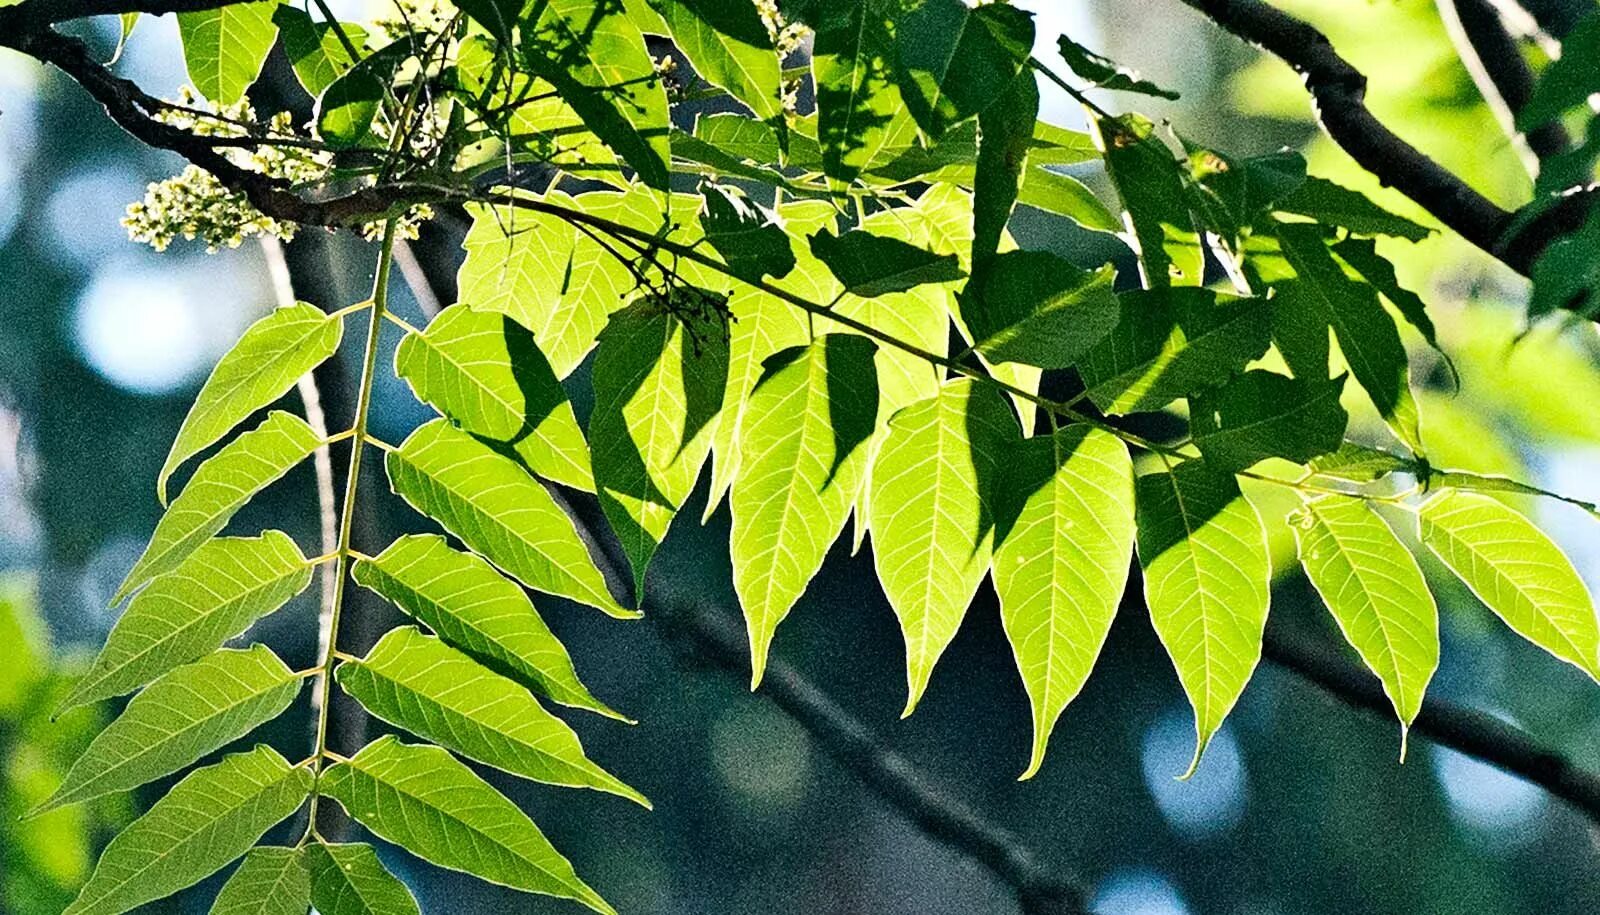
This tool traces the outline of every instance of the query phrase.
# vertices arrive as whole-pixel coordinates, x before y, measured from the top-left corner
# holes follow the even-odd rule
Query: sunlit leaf
[[[824,173],[839,181],[850,182],[871,165],[889,161],[914,142],[918,128],[893,76],[895,60],[891,20],[897,4],[889,0],[865,0],[861,2],[813,4],[806,10],[806,23],[814,29],[812,64],[817,110],[817,133]]]
[[[1009,4],[992,4],[970,7],[961,0],[928,0],[910,8],[895,21],[894,54],[901,97],[923,131],[936,140],[952,126],[978,114],[1006,92],[1026,63],[1033,44],[1034,31],[1032,14]]]
[[[1334,452],[1316,457],[1309,464],[1310,469],[1316,474],[1355,483],[1367,483],[1374,482],[1392,473],[1412,473],[1418,469],[1416,462],[1388,451],[1358,443],[1345,441]]]
[[[261,846],[250,850],[243,861],[220,890],[210,911],[211,915],[304,915],[312,904],[310,875],[300,849],[274,846]],[[323,915],[338,915],[325,909]]]
[[[313,842],[303,848],[305,865],[311,874],[310,901],[320,915],[419,915],[419,906],[408,888],[385,868],[372,846],[364,844],[332,844]]]
[[[277,5],[273,2],[244,2],[208,9],[177,13],[178,29],[190,82],[205,98],[220,105],[230,105],[240,100],[259,74],[277,36],[277,28],[272,18]]]
[[[726,90],[764,121],[782,116],[780,63],[776,48],[754,4],[738,0],[651,0],[653,8],[660,14],[673,41],[688,59],[696,74],[710,84]]]
[[[352,23],[315,22],[307,12],[293,5],[281,4],[273,12],[273,21],[278,27],[285,51],[300,83],[313,98],[318,98],[336,80],[357,63],[339,37],[339,30],[359,50],[365,46],[366,33],[364,29]]]
[[[386,91],[385,84],[371,68],[358,65],[331,82],[317,99],[316,118],[317,134],[333,149],[348,149],[362,145],[373,133],[373,122]]]
[[[961,316],[976,341],[974,348],[992,362],[1015,362],[1046,368],[1062,368],[1072,365],[1084,352],[1107,335],[1120,320],[1118,298],[1111,292],[1115,271],[1108,265],[1096,271],[1082,270],[1046,251],[1011,251],[996,256],[989,266],[967,285],[960,298]]]

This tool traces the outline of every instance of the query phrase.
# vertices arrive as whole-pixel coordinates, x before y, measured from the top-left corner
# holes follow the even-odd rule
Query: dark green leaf
[[[1355,483],[1367,483],[1374,482],[1392,473],[1416,473],[1419,468],[1415,461],[1382,449],[1346,441],[1336,451],[1316,457],[1308,464],[1314,474]]]
[[[1107,335],[1116,325],[1121,315],[1117,298],[1111,290],[1115,272],[1109,264],[1095,271],[1085,271],[1046,251],[1013,251],[998,255],[986,270],[974,276],[959,298],[961,315],[976,342],[974,348],[992,362],[1016,362],[1043,368],[1062,368],[1072,365],[1087,349]]]
[[[1145,288],[1156,289],[1176,284],[1194,286],[1201,284],[1204,256],[1190,204],[1191,197],[1178,162],[1155,134],[1155,125],[1145,118],[1131,114],[1113,118],[1096,118],[1094,124],[1100,135],[1107,170],[1123,201],[1143,272]]]
[[[366,30],[352,23],[315,22],[307,12],[289,4],[281,4],[273,11],[273,20],[278,26],[284,49],[299,81],[313,99],[321,97],[326,89],[357,62],[339,38],[339,29],[360,50],[365,46]]]
[[[336,149],[347,149],[361,145],[371,135],[374,119],[385,92],[384,82],[369,67],[356,67],[331,83],[318,99],[316,117],[318,135],[330,146]]]
[[[1312,218],[1323,224],[1342,227],[1357,235],[1389,235],[1417,242],[1428,236],[1432,230],[1380,207],[1364,195],[1319,177],[1309,176],[1298,187],[1276,203],[1274,210]]]
[[[811,252],[825,264],[847,291],[855,295],[870,298],[910,289],[920,285],[958,280],[965,276],[957,256],[950,254],[940,255],[902,240],[854,228],[837,237],[825,229],[809,236]]]
[[[1062,34],[1058,39],[1058,51],[1076,75],[1102,88],[1114,90],[1131,92],[1174,100],[1179,97],[1178,93],[1164,89],[1148,81],[1141,79],[1137,73],[1118,65],[1113,61],[1086,48]]]
[[[1039,92],[1034,72],[1025,69],[1014,78],[993,104],[983,110],[979,117],[980,136],[974,178],[974,239],[971,261],[975,273],[981,273],[987,261],[996,253],[1022,183],[1039,111]]]
[[[1600,58],[1600,12],[1590,9],[1569,33],[1562,38],[1560,55],[1542,71],[1531,95],[1516,114],[1517,129],[1526,132],[1555,119],[1570,109],[1585,104],[1592,95],[1600,91],[1600,68],[1595,64]],[[1584,9],[1588,4],[1577,4],[1575,8]]]
[[[714,183],[703,187],[704,199],[702,222],[707,240],[735,276],[751,282],[758,282],[764,277],[783,278],[794,268],[796,261],[787,233],[772,213],[735,189]]]
[[[963,0],[925,0],[896,18],[894,48],[900,94],[925,134],[937,140],[952,126],[977,114],[1007,91],[1027,62],[1034,41],[1033,14],[1002,2],[970,7]]]
[[[1192,438],[1208,463],[1221,470],[1241,470],[1274,456],[1301,463],[1339,448],[1349,417],[1339,403],[1345,376],[1330,380],[1299,379],[1261,370],[1250,370],[1231,379],[1223,385],[1190,397]]]

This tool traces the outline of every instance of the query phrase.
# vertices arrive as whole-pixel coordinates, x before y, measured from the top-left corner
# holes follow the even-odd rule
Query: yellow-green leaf
[[[299,848],[262,846],[250,850],[243,861],[220,890],[210,911],[211,915],[304,915],[312,904],[310,876]],[[325,911],[324,915],[336,915]]]

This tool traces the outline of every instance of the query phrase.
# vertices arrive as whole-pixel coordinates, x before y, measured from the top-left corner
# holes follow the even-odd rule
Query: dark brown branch
[[[157,15],[208,10],[243,2],[248,0],[26,0],[7,9],[5,22],[8,26],[13,25],[32,30],[67,21],[101,15],[118,15],[126,13],[139,13]]]
[[[1437,5],[1461,60],[1468,69],[1485,100],[1510,137],[1521,140],[1537,159],[1534,165],[1565,150],[1571,142],[1559,122],[1551,121],[1524,135],[1515,128],[1515,118],[1532,96],[1535,77],[1523,54],[1520,44],[1507,27],[1498,9],[1488,0],[1437,0]]]

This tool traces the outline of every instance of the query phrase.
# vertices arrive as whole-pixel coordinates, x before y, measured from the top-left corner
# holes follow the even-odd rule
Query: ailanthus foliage
[[[934,675],[981,582],[991,579],[1033,712],[1034,742],[1023,778],[1040,770],[1054,723],[1091,674],[1136,560],[1149,613],[1196,714],[1195,767],[1257,667],[1270,602],[1269,529],[1293,530],[1308,578],[1409,727],[1440,659],[1437,609],[1413,550],[1430,553],[1522,637],[1600,678],[1600,633],[1591,596],[1553,541],[1498,496],[1536,491],[1509,480],[1448,471],[1429,463],[1401,324],[1437,347],[1427,311],[1379,252],[1431,231],[1307,170],[1294,152],[1238,158],[1134,113],[1111,113],[1082,94],[1089,87],[1171,95],[1067,38],[1039,59],[1033,17],[1012,5],[944,0],[456,0],[456,6],[403,0],[382,22],[340,22],[277,0],[254,0],[178,14],[193,96],[160,110],[167,127],[231,140],[224,162],[315,202],[366,187],[393,191],[382,206],[342,218],[382,238],[372,299],[330,314],[305,303],[278,309],[249,328],[206,381],[161,471],[156,490],[193,467],[117,595],[128,606],[67,707],[137,693],[88,748],[41,811],[125,790],[177,773],[280,716],[314,682],[318,730],[299,762],[262,743],[190,772],[111,843],[68,913],[116,915],[194,884],[241,858],[213,912],[410,913],[418,907],[369,846],[326,841],[318,814],[336,804],[374,834],[440,866],[611,911],[526,814],[466,764],[650,803],[589,755],[549,703],[627,720],[590,691],[528,592],[563,597],[622,620],[635,616],[652,560],[703,474],[711,477],[707,516],[727,501],[734,584],[747,621],[755,688],[791,611],[846,528],[865,546],[905,637],[908,715],[927,689],[956,689]],[[159,247],[183,235],[216,247],[297,227],[198,165],[157,186],[127,214],[132,234]],[[335,551],[311,558],[284,532],[221,536],[240,506],[319,449],[344,440],[352,450]],[[417,329],[386,307],[394,241],[444,204],[470,215],[457,301]],[[338,348],[350,320],[365,325],[356,425],[330,436],[271,405]],[[267,646],[229,643],[303,590],[326,563],[338,578],[319,663],[293,671]],[[383,545],[352,541],[363,449],[381,448],[389,489],[440,528]],[[1018,207],[1059,231],[1116,236],[1137,255],[1138,275],[1018,243],[1007,226]],[[392,370],[441,415],[396,444],[368,434],[374,376]],[[338,648],[345,592],[358,585],[386,598],[411,618],[358,658]],[[243,101],[277,43],[316,109],[307,127]],[[557,488],[594,492],[631,568],[631,581],[608,580]],[[397,729],[347,759],[329,750],[330,705],[350,701]],[[1086,107],[1087,134],[1039,121],[1041,80],[1062,87]],[[1596,87],[1555,67],[1533,119],[1581,102]],[[1304,503],[1288,517],[1260,512],[1239,485],[1290,487]],[[564,385],[589,360],[594,409],[582,427]],[[258,846],[271,827],[299,814],[306,825],[294,846]],[[376,364],[383,333],[401,336],[394,367]]]

